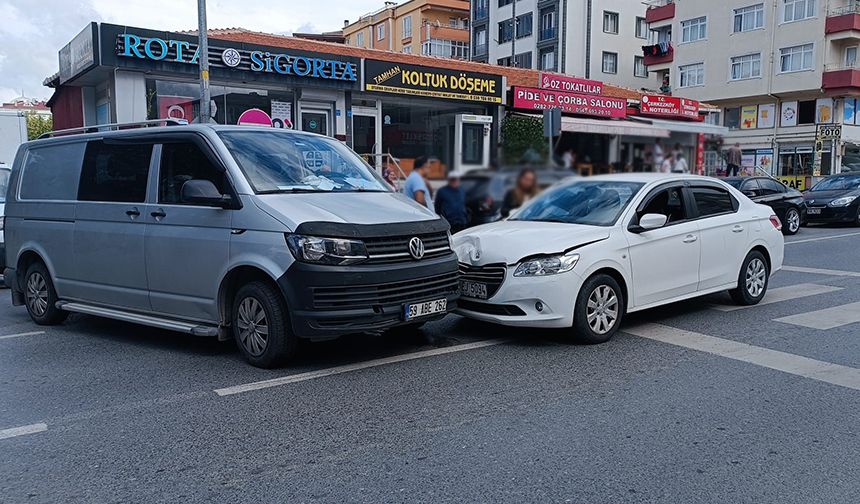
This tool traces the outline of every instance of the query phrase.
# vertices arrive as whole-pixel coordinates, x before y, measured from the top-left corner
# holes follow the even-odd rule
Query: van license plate
[[[488,293],[487,284],[465,280],[460,280],[460,291],[462,296],[472,298],[486,300],[488,297]]]
[[[807,210],[808,214],[814,215],[818,215],[822,213],[820,208],[808,208]]]
[[[404,317],[406,321],[439,313],[444,313],[447,309],[447,299],[441,299],[425,302],[408,304],[404,305]]]

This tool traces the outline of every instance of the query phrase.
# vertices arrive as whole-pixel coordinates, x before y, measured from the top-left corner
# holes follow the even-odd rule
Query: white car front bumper
[[[456,313],[469,318],[511,326],[546,328],[568,328],[572,326],[574,309],[576,298],[584,280],[575,271],[542,277],[513,277],[514,267],[508,267],[503,283],[497,292],[488,300],[483,300],[466,297],[462,297]],[[517,312],[517,315],[501,314],[505,312]]]

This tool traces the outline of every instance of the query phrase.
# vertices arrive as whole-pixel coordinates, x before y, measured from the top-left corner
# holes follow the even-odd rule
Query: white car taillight
[[[769,219],[771,223],[777,231],[781,231],[782,229],[782,224],[779,218],[775,215],[771,215]]]

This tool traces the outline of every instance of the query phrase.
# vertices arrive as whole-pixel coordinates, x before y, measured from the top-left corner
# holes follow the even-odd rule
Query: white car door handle
[[[736,225],[732,228],[732,232],[737,233],[742,232],[744,229],[745,228],[741,225]]]
[[[698,237],[694,235],[688,235],[684,238],[683,243],[693,243],[697,241]]]

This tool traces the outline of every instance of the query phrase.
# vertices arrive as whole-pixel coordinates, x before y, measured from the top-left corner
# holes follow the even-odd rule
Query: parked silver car
[[[349,333],[374,332],[439,318],[455,308],[458,295],[458,263],[451,249],[448,224],[431,212],[391,190],[377,174],[341,141],[319,135],[266,128],[207,125],[185,125],[57,136],[24,144],[13,167],[6,208],[7,266],[5,275],[16,305],[25,304],[33,320],[40,324],[60,324],[69,312],[86,313],[205,336],[233,337],[250,364],[268,368],[284,362],[294,353],[298,338],[328,339]]]

